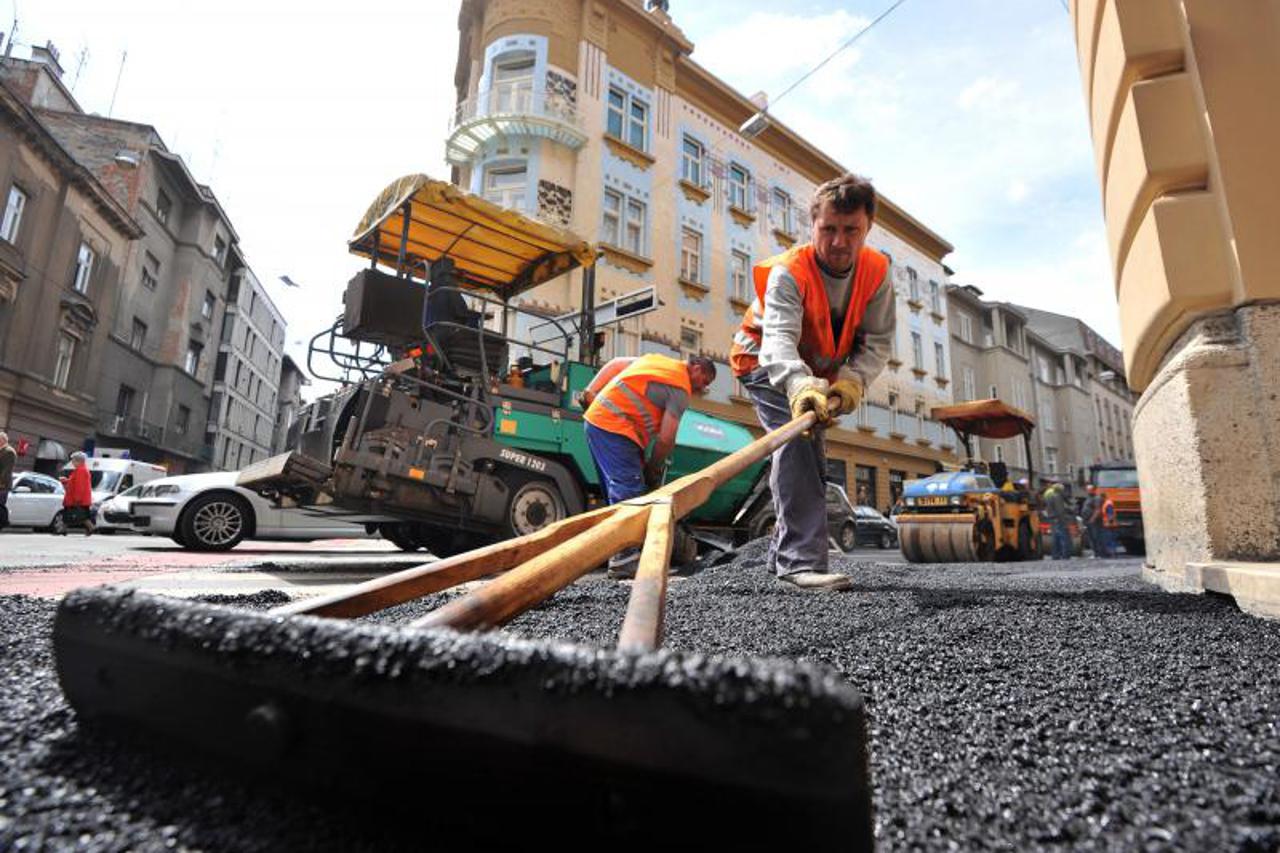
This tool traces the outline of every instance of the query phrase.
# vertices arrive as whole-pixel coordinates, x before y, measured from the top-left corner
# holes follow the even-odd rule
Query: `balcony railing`
[[[104,434],[113,435],[136,440],[151,444],[158,445],[163,437],[164,430],[162,425],[145,421],[135,416],[129,415],[121,415],[114,412],[100,412],[98,422],[98,431]]]
[[[456,164],[466,164],[488,140],[500,136],[531,136],[551,139],[576,150],[587,141],[575,103],[563,93],[547,89],[538,89],[527,83],[508,83],[498,85],[458,104],[451,122],[446,153],[447,161]]]

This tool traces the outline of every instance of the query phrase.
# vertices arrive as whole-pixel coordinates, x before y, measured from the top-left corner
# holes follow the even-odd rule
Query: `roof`
[[[392,268],[399,267],[402,237],[404,241],[403,269],[424,279],[429,263],[447,256],[456,264],[461,286],[491,291],[505,300],[580,266],[591,266],[595,259],[595,247],[567,231],[539,222],[470,194],[449,183],[412,173],[389,184],[372,202],[349,241],[349,251]]]
[[[948,406],[932,408],[931,417],[958,432],[993,439],[1009,438],[1031,433],[1035,426],[1035,421],[1028,414],[997,399],[985,399]]]

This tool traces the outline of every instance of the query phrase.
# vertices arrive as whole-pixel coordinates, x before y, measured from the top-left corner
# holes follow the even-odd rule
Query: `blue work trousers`
[[[1052,555],[1054,559],[1069,559],[1072,555],[1072,549],[1068,525],[1065,520],[1056,519],[1052,520]]]
[[[614,504],[645,494],[647,490],[644,478],[644,452],[635,442],[625,436],[602,429],[586,422],[585,431],[588,447],[597,468],[608,502]],[[639,548],[630,547],[611,558],[609,564],[611,568],[631,567],[639,558]]]

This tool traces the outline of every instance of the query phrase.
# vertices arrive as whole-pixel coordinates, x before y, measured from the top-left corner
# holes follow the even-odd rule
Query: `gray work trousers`
[[[825,450],[821,430],[812,430],[809,437],[799,437],[773,453],[770,474],[770,485],[776,518],[776,524],[767,562],[779,577],[803,571],[828,572],[828,538],[825,493]],[[786,395],[770,384],[764,368],[758,368],[741,380],[752,400],[759,420],[766,430],[773,430],[783,426],[792,419]]]

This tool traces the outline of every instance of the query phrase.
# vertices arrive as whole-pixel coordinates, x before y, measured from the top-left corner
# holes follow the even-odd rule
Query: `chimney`
[[[63,70],[59,62],[60,54],[51,41],[47,41],[44,47],[32,46],[32,61],[38,64],[45,65],[54,76],[61,80]]]

